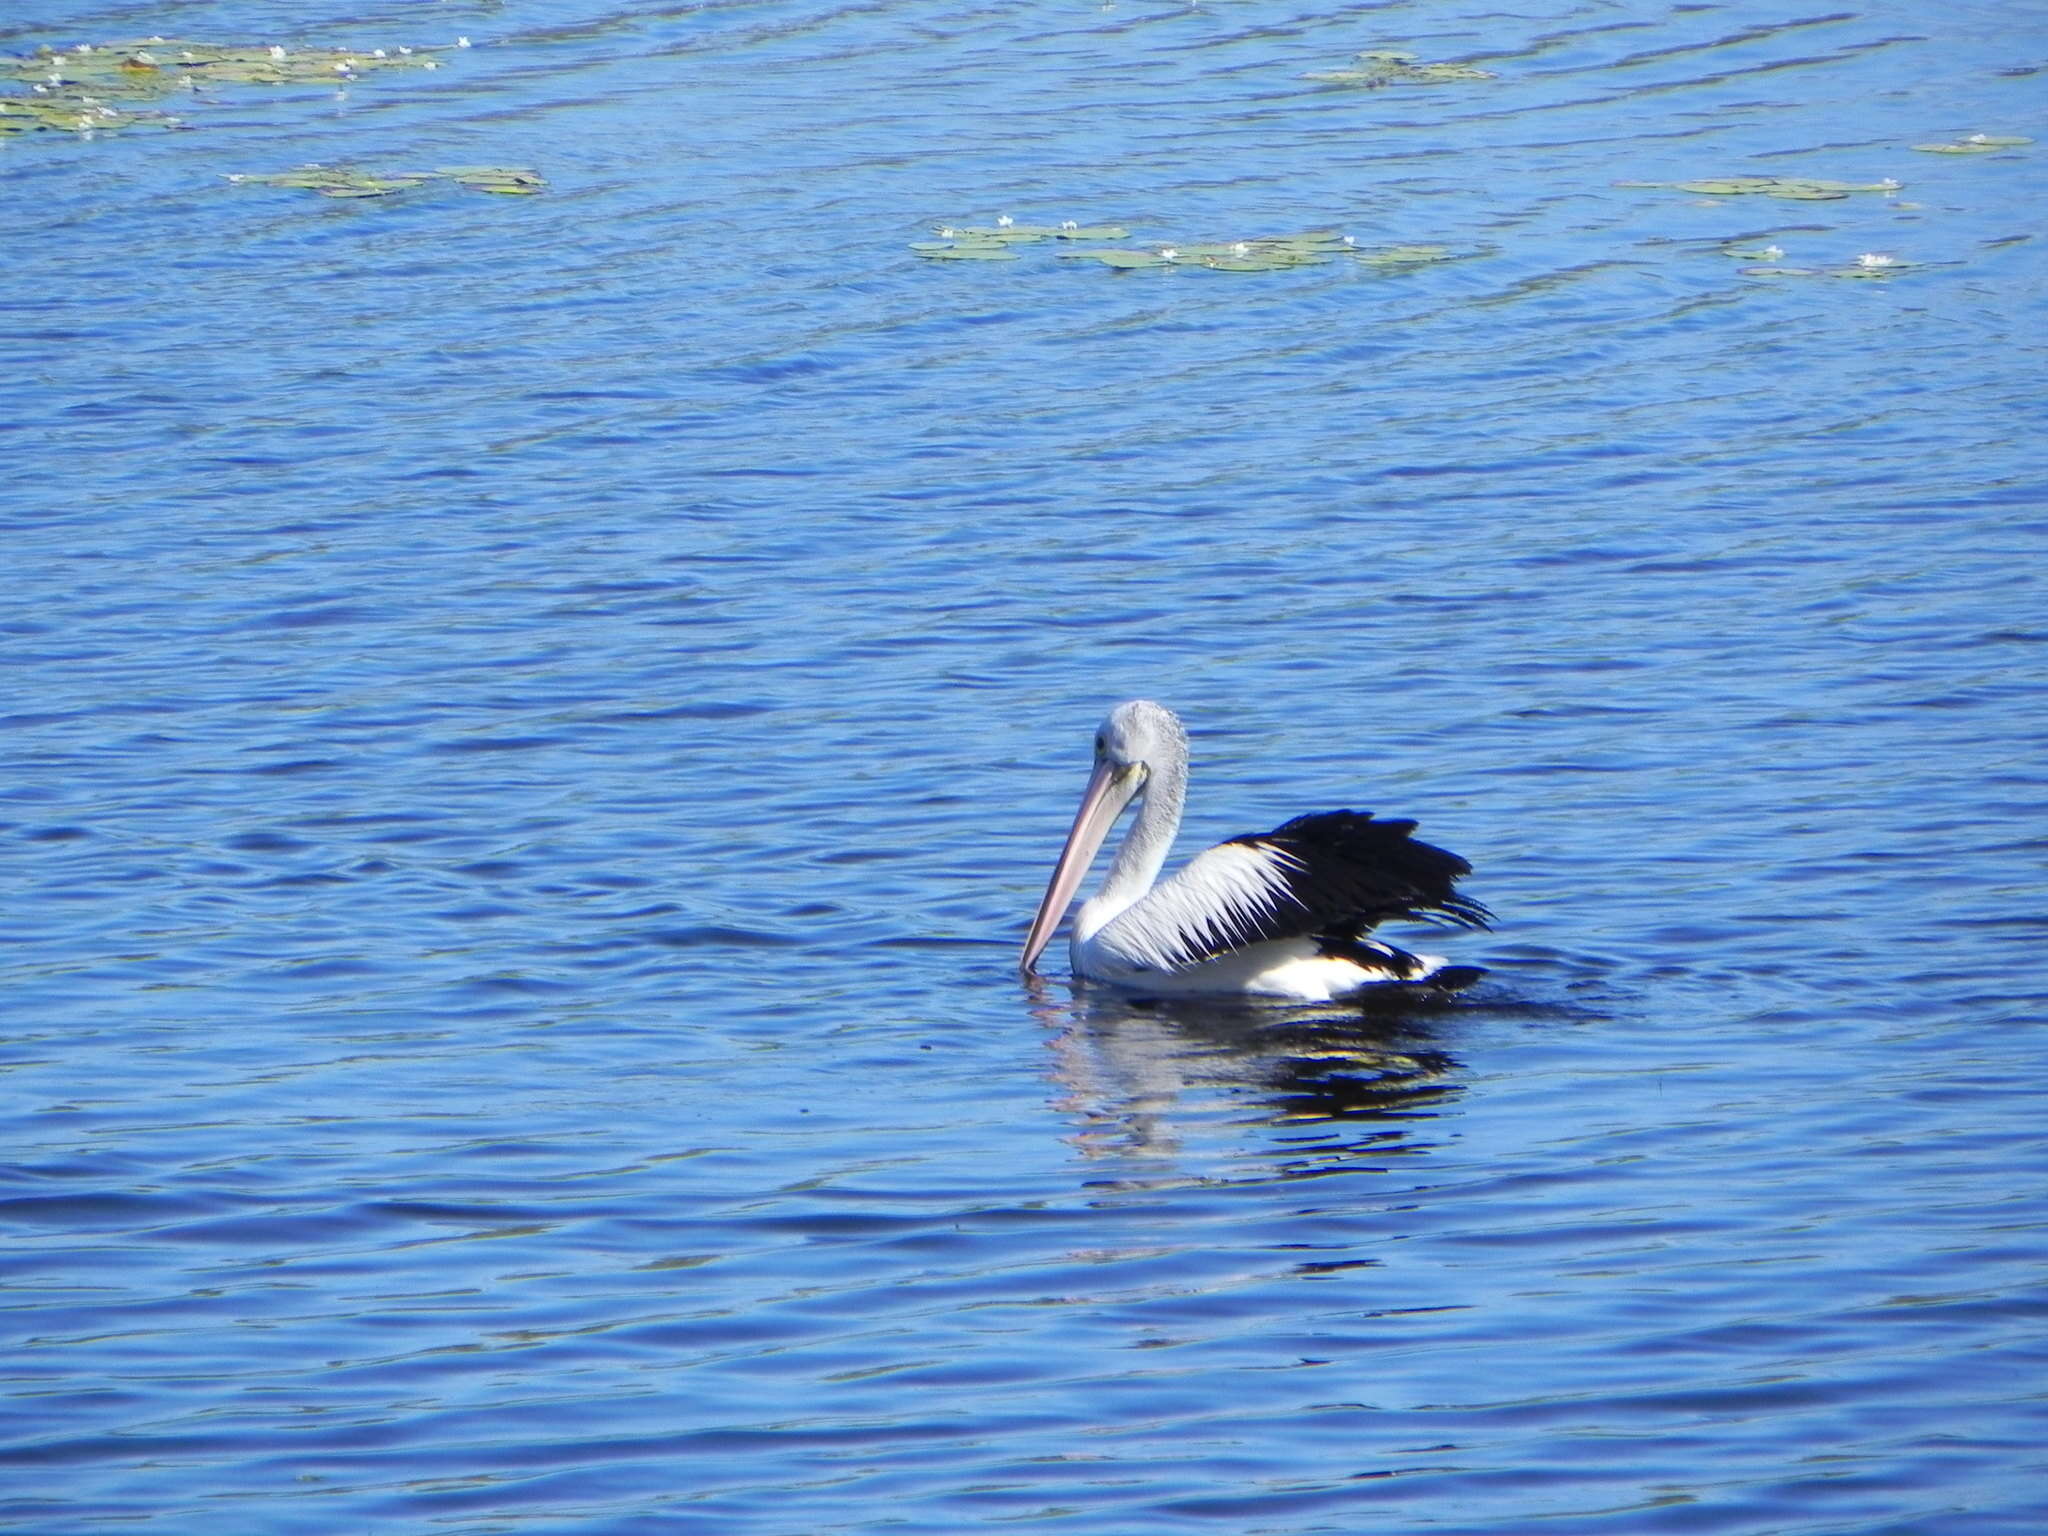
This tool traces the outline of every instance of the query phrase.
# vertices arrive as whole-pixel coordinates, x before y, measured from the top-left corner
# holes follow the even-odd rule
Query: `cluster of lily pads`
[[[1074,251],[1063,254],[1124,270],[1188,266],[1231,272],[1265,272],[1320,265],[1341,259],[1380,269],[1413,269],[1452,259],[1452,252],[1446,247],[1415,245],[1360,247],[1353,236],[1324,231],[1213,243],[1167,244],[1149,248]]]
[[[1353,237],[1327,230],[1211,243],[1168,243],[1135,248],[1108,246],[1061,250],[1060,255],[1124,270],[1188,267],[1237,272],[1267,272],[1322,264],[1341,258],[1384,269],[1414,268],[1450,259],[1453,254],[1445,247],[1413,245],[1361,247]],[[1082,225],[1072,219],[1057,225],[1021,225],[1004,215],[991,226],[937,226],[937,239],[913,242],[910,249],[925,259],[991,261],[1017,259],[1016,247],[1049,241],[1097,242],[1129,239],[1129,230],[1117,225]]]
[[[232,183],[275,186],[308,190],[333,198],[372,198],[410,190],[433,181],[448,181],[476,191],[504,195],[534,195],[546,185],[543,179],[532,170],[500,167],[449,167],[426,171],[368,172],[346,167],[310,165],[286,173],[231,173],[225,178]]]
[[[1760,277],[1828,277],[1854,279],[1883,279],[1924,265],[1879,252],[1864,252],[1849,263],[1827,267],[1810,267],[1785,265],[1785,250],[1774,243],[1763,245],[1729,244],[1721,248],[1722,254],[1733,259],[1756,263],[1739,269],[1742,275]]]
[[[1301,78],[1321,83],[1370,88],[1407,84],[1425,85],[1498,78],[1493,72],[1467,65],[1422,61],[1411,51],[1382,49],[1363,52],[1356,55],[1352,64],[1343,68],[1305,73]]]
[[[272,85],[346,82],[377,70],[398,68],[439,69],[438,47],[404,47],[361,50],[218,45],[158,37],[61,49],[44,47],[25,55],[0,55],[0,79],[28,86],[30,95],[0,97],[0,134],[67,130],[84,136],[144,124],[175,127],[179,119],[131,105],[161,100],[175,92],[230,85]],[[466,37],[452,47],[468,47]]]
[[[0,97],[0,136],[41,131],[73,132],[88,138],[102,131],[115,131],[145,122],[173,127],[178,120],[162,113],[113,107],[98,97],[82,92],[44,92],[28,97]]]
[[[1891,177],[1875,183],[1855,183],[1812,178],[1765,176],[1726,176],[1671,182],[1622,181],[1614,184],[1621,187],[1670,189],[1712,198],[1754,196],[1797,201],[1841,200],[1860,193],[1894,194],[1902,184]],[[1756,264],[1740,268],[1744,275],[1758,277],[1831,277],[1853,279],[1882,279],[1926,266],[1880,252],[1864,252],[1848,263],[1821,267],[1787,265],[1784,251],[1775,244],[1755,246],[1723,245],[1722,254]],[[1920,152],[1965,155],[1991,153],[2021,147],[2034,141],[2024,136],[1975,133],[1951,142],[1914,144],[1912,148]]]
[[[1056,226],[1020,224],[1006,214],[990,226],[937,226],[935,240],[913,242],[909,248],[924,258],[944,260],[1006,260],[1015,258],[1013,247],[1048,241],[1073,241],[1127,239],[1129,231],[1117,225],[1082,225],[1070,219]]]
[[[1952,154],[1983,154],[2024,146],[2033,142],[2031,138],[2022,136],[1975,133],[1959,140],[1942,143],[1926,143],[1911,145],[1912,149],[1925,153]]]
[[[1876,183],[1862,184],[1807,178],[1755,176],[1709,178],[1672,182],[1649,182],[1623,181],[1614,185],[1630,188],[1664,188],[1713,197],[1756,195],[1788,200],[1812,201],[1844,199],[1855,193],[1890,193],[1900,189],[1901,183],[1889,178]]]
[[[289,48],[282,46],[226,46],[158,37],[102,44],[81,44],[67,51],[43,47],[31,54],[0,56],[0,77],[60,90],[93,91],[105,96],[147,99],[178,90],[214,85],[326,83],[392,68],[438,69],[440,47],[409,47],[361,49]]]

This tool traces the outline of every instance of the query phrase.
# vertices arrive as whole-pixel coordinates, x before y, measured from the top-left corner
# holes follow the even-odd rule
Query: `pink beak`
[[[1109,830],[1143,783],[1142,765],[1130,764],[1117,768],[1105,761],[1098,763],[1090,779],[1045,894],[1030,927],[1020,962],[1021,974],[1035,975],[1035,963],[1049,942]]]

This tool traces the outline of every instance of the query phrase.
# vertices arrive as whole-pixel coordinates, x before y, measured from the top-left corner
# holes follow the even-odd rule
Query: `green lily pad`
[[[1884,193],[1898,190],[1900,184],[1890,180],[1873,184],[1860,184],[1811,178],[1755,177],[1723,177],[1686,180],[1672,183],[1646,182],[1617,182],[1618,186],[1638,188],[1666,188],[1707,196],[1734,196],[1757,195],[1789,200],[1838,200],[1862,192]]]
[[[1414,53],[1403,50],[1373,50],[1357,54],[1352,65],[1334,70],[1307,72],[1301,78],[1321,83],[1370,88],[1404,84],[1437,84],[1498,78],[1494,73],[1474,66],[1443,62],[1422,62]]]
[[[547,185],[538,174],[526,169],[493,167],[440,168],[433,174],[454,181],[472,190],[497,195],[535,195]]]
[[[449,181],[480,192],[525,195],[535,194],[546,186],[542,178],[530,170],[506,168],[460,168],[429,171],[370,173],[343,166],[307,166],[281,173],[245,173],[228,175],[229,182],[309,190],[334,198],[359,198],[385,196],[419,187],[432,181]]]
[[[2033,142],[2030,137],[2011,135],[1990,135],[1978,133],[1953,142],[1913,144],[1912,150],[1927,153],[1954,154],[1982,154],[2024,146]]]

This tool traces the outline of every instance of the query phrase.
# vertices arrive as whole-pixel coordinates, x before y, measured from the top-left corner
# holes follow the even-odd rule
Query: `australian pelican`
[[[1095,735],[1093,774],[1024,946],[1019,969],[1030,976],[1110,829],[1126,807],[1137,801],[1138,811],[1099,890],[1074,913],[1070,950],[1075,975],[1157,995],[1241,995],[1281,1002],[1321,1003],[1387,986],[1454,991],[1484,971],[1413,954],[1367,936],[1382,921],[1403,918],[1471,928],[1485,928],[1489,910],[1454,889],[1471,866],[1457,855],[1411,838],[1415,823],[1346,810],[1301,815],[1268,833],[1234,837],[1195,856],[1174,876],[1155,885],[1181,821],[1188,771],[1187,733],[1175,713],[1150,700],[1132,700],[1113,709]]]

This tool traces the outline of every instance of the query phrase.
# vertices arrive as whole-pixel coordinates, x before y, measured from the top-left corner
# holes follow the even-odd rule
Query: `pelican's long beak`
[[[1098,763],[1091,777],[1043,899],[1032,922],[1020,960],[1020,972],[1034,975],[1034,965],[1050,940],[1110,828],[1144,783],[1144,766],[1135,762],[1118,767],[1105,761]]]

